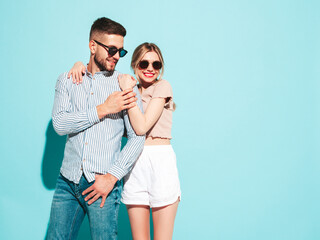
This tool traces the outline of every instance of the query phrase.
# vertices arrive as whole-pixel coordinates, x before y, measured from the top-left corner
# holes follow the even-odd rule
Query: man
[[[76,85],[67,77],[67,73],[62,74],[57,80],[52,118],[54,128],[59,135],[68,135],[61,169],[53,199],[47,238],[52,239],[76,239],[78,231],[86,213],[88,213],[92,239],[117,239],[117,216],[120,203],[121,185],[119,180],[127,174],[142,150],[144,142],[144,136],[136,136],[130,124],[126,109],[134,107],[137,103],[142,110],[141,100],[137,89],[129,91],[121,91],[117,79],[119,74],[115,69],[118,60],[127,53],[123,48],[123,42],[126,31],[122,25],[107,18],[99,18],[91,26],[89,47],[91,52],[90,59],[81,85]],[[128,141],[124,148],[120,151],[124,127],[127,131]]]

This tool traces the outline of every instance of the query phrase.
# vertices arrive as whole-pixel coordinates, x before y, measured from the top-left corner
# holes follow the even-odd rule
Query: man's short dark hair
[[[93,35],[98,34],[111,34],[120,35],[124,37],[125,37],[126,33],[126,29],[120,24],[108,18],[104,17],[103,17],[96,20],[95,21],[91,27],[90,34],[90,40],[91,40]]]

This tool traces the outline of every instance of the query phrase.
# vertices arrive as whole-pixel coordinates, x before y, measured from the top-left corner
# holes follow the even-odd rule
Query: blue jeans
[[[82,222],[86,213],[88,214],[92,239],[117,239],[117,226],[118,214],[120,203],[122,185],[119,181],[116,183],[114,188],[107,198],[103,208],[100,208],[101,198],[100,198],[89,206],[84,200],[85,196],[81,194],[84,190],[93,184],[93,182],[88,183],[84,176],[82,176],[78,185],[65,178],[60,174],[57,180],[56,189],[53,198],[47,237],[48,240],[55,239],[53,240],[68,239],[76,239]]]

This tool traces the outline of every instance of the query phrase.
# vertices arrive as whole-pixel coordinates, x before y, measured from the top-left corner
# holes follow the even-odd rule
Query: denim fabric
[[[107,198],[104,207],[100,209],[101,198],[89,206],[84,200],[85,196],[80,195],[84,190],[93,184],[93,182],[89,183],[84,176],[82,176],[78,185],[66,179],[61,174],[58,178],[55,192],[53,197],[47,239],[49,240],[72,239],[76,239],[80,227],[86,213],[88,214],[92,239],[96,240],[101,239],[106,239],[111,240],[117,239],[117,226],[118,214],[120,203],[122,185],[119,181],[116,183],[114,188]]]

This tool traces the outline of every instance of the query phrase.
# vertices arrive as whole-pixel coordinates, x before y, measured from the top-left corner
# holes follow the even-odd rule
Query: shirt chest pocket
[[[93,85],[86,83],[84,83],[80,85],[74,85],[71,90],[71,95],[72,95],[71,99],[72,105],[74,109],[72,110],[77,111],[85,110],[87,109],[104,103],[111,93],[115,92],[120,90],[119,87],[117,89],[117,85],[114,86],[110,84],[109,85],[105,84],[93,84]]]
[[[85,86],[78,85],[74,85],[71,90],[70,93],[70,100],[72,108],[72,111],[81,111],[86,110],[93,105],[92,96],[90,100],[90,97],[91,93],[90,89],[83,87]]]

